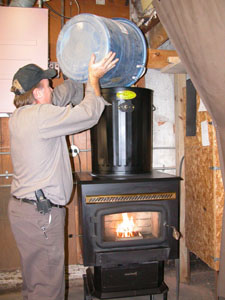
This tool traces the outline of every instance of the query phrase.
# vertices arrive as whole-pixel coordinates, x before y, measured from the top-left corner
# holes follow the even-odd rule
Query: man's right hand
[[[116,66],[116,64],[119,60],[118,58],[114,59],[116,54],[117,53],[109,52],[102,60],[96,63],[95,62],[95,58],[96,60],[95,54],[92,54],[89,64],[88,70],[89,74],[89,81],[93,88],[95,92],[96,96],[100,96],[100,90],[99,83],[99,79],[104,76],[107,72]]]

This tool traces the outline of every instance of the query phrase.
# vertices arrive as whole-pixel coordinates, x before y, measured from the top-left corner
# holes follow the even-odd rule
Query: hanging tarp
[[[223,178],[223,182],[225,182],[225,0],[220,0],[154,0],[153,2],[160,20],[164,27],[191,79],[213,120],[214,125],[216,129],[220,160],[220,164]],[[222,228],[221,254],[220,257],[220,267],[218,281],[218,297],[225,297],[225,212],[224,212]]]

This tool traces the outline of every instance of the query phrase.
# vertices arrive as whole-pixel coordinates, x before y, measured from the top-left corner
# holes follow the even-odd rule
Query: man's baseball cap
[[[28,64],[18,70],[15,74],[13,78],[11,90],[12,93],[13,91],[16,95],[20,95],[25,93],[31,89],[43,79],[49,79],[55,77],[57,73],[55,69],[50,69],[44,70],[38,66],[34,64]]]

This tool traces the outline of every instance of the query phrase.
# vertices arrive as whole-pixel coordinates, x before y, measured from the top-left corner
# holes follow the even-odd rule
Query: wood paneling
[[[8,204],[10,192],[10,188],[4,187],[0,187],[0,233],[1,241],[0,262],[0,271],[9,271],[17,269],[20,267],[19,253],[16,247],[16,245],[10,226],[7,213]]]
[[[75,190],[74,190],[72,195],[71,200],[69,203],[66,207],[66,215],[65,234],[65,261],[66,265],[72,264],[76,264],[77,262],[77,255],[76,251],[77,247],[76,234],[76,224],[77,220],[76,219],[75,214],[76,204],[75,206],[76,199],[75,194]]]
[[[9,133],[8,124],[9,118],[5,117],[6,118],[0,118],[0,175],[1,173],[0,180],[0,189],[1,187],[1,186],[10,185],[11,183],[11,178],[10,174],[12,174],[12,165],[10,155],[10,146]],[[9,176],[6,175],[9,174]]]

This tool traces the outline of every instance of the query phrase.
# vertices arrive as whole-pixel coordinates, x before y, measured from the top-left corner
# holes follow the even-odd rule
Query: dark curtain
[[[154,0],[153,4],[156,9],[158,16],[189,75],[194,85],[212,118],[216,129],[221,169],[224,184],[225,180],[225,0]],[[225,298],[225,212],[223,218],[220,264],[218,282],[218,296]]]

